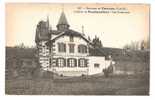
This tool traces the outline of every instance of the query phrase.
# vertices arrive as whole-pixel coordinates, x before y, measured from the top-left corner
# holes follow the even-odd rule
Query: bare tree
[[[139,50],[139,43],[141,42],[137,41],[132,41],[131,43],[127,44],[122,48],[126,49],[135,50]]]

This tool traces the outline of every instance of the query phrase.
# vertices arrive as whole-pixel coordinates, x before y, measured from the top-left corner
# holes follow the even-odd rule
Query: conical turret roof
[[[64,12],[62,12],[59,20],[57,25],[63,25],[61,24],[65,25],[69,25]]]

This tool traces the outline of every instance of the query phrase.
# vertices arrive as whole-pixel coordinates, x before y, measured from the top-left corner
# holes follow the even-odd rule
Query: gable
[[[56,39],[55,42],[56,43],[60,42],[65,43],[70,43],[79,44],[83,44],[87,45],[89,43],[82,38],[78,36],[73,36],[73,40],[71,42],[71,37],[67,35],[62,35],[62,36]]]
[[[54,37],[49,41],[48,40],[47,45],[51,42],[56,41],[60,38],[66,36],[70,37],[69,36],[77,37],[83,40],[87,43],[92,45],[92,43],[88,40],[80,33],[73,30],[68,30],[64,32],[62,32],[58,35]],[[80,39],[80,41],[81,41],[81,40]]]

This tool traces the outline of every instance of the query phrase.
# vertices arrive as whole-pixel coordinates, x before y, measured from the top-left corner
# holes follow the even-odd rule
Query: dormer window
[[[74,37],[72,36],[70,36],[70,42],[74,42]]]

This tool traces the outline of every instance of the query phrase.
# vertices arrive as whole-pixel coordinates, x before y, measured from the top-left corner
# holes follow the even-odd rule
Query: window
[[[99,64],[97,63],[95,63],[94,66],[94,68],[99,68]]]
[[[69,65],[70,67],[74,67],[75,64],[74,59],[70,59],[69,61]]]
[[[85,65],[85,60],[84,59],[80,59],[79,62],[79,67],[84,67]]]
[[[58,43],[58,51],[61,52],[66,52],[66,44],[62,43]]]
[[[70,42],[74,42],[74,37],[72,36],[70,36]]]
[[[57,66],[60,67],[64,67],[65,65],[65,59],[63,58],[58,58],[57,61]]]
[[[68,62],[68,67],[76,67],[77,65],[77,60],[73,58],[69,58],[67,62]]]
[[[69,51],[70,53],[74,53],[74,44],[69,44]]]
[[[79,45],[78,48],[78,52],[81,53],[87,53],[87,46],[83,45]]]
[[[83,58],[80,58],[78,61],[78,66],[81,67],[87,67],[87,60]]]

